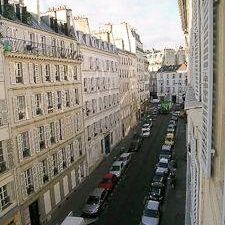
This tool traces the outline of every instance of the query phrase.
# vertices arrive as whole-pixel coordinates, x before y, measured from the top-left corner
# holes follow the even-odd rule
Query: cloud
[[[104,24],[109,22],[114,23],[118,23],[126,21],[136,28],[141,37],[141,39],[144,44],[145,48],[149,48],[174,47],[183,44],[183,35],[181,29],[180,19],[179,17],[177,0],[106,0],[40,0],[41,4],[41,10],[46,11],[48,7],[53,7],[61,5],[66,5],[72,9],[74,15],[87,15],[93,30]]]

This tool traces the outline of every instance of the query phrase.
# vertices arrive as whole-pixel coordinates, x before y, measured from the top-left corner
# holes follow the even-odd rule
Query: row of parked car
[[[159,160],[157,164],[156,165],[154,175],[152,180],[151,185],[150,191],[147,197],[147,201],[145,206],[140,224],[141,225],[158,225],[160,221],[160,206],[164,199],[166,190],[168,176],[171,170],[173,170],[174,164],[173,156],[173,152],[175,141],[175,135],[177,123],[179,112],[174,112],[173,111],[171,120],[170,120],[168,125],[164,143],[161,149],[159,156]]]
[[[105,174],[101,182],[97,185],[99,186],[92,191],[89,195],[82,211],[82,216],[85,217],[97,217],[105,207],[107,203],[107,200],[109,196],[110,195],[117,184],[120,178],[126,169],[131,159],[132,153],[140,151],[141,147],[143,143],[143,139],[150,136],[151,131],[152,127],[152,119],[148,116],[147,116],[141,130],[141,135],[137,133],[134,134],[131,142],[128,148],[127,152],[126,153],[124,148],[121,149],[121,155],[115,160],[110,169],[109,173]]]

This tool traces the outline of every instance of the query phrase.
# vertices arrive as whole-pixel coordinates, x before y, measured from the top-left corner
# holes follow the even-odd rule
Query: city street
[[[104,211],[94,224],[97,225],[136,225],[140,222],[145,200],[150,188],[150,184],[153,174],[155,165],[158,159],[158,155],[162,145],[170,115],[159,115],[153,125],[153,131],[151,137],[146,138],[140,152],[134,154],[129,166],[112,194]],[[185,177],[186,173],[185,152],[185,123],[179,118],[177,133],[177,140],[175,152],[176,152],[175,156],[177,159],[178,164],[177,173],[177,185],[176,190],[172,190],[168,184],[167,194],[162,209],[161,225],[179,225],[184,223],[185,190]],[[127,138],[120,143],[111,155],[102,162],[101,164],[79,188],[73,193],[71,197],[62,204],[55,214],[51,224],[57,224],[62,221],[65,216],[71,211],[73,211],[75,215],[79,216],[83,205],[89,192],[96,186],[113,162],[113,158],[118,152],[122,146],[128,147],[133,132],[130,132]]]

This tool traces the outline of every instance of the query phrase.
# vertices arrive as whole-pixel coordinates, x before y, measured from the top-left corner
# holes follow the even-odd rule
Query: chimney
[[[40,22],[40,2],[41,1],[37,0],[37,20],[39,24]]]

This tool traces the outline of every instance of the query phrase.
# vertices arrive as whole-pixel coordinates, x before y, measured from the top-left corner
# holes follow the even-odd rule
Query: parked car
[[[157,186],[161,187],[166,186],[167,179],[165,174],[160,172],[155,172],[155,173],[152,180],[151,185],[153,186]]]
[[[117,183],[118,181],[118,179],[116,175],[111,173],[106,173],[108,174],[105,174],[102,180],[99,184],[98,187],[100,188],[104,188],[105,190],[112,191]]]
[[[174,141],[175,137],[173,133],[167,133],[165,140],[165,145],[169,145],[173,146],[174,145]]]
[[[128,151],[129,152],[136,152],[140,150],[142,143],[142,139],[133,139],[133,140],[130,144]]]
[[[150,200],[158,201],[162,201],[164,197],[165,190],[164,187],[155,186],[151,186],[150,192],[149,195]]]
[[[175,130],[174,126],[172,129],[172,127],[168,127],[167,129],[167,133],[171,133],[174,134]]]
[[[160,203],[157,201],[149,200],[146,205],[144,209],[142,218],[141,223],[141,225],[159,225],[160,214],[159,211]]]
[[[124,169],[124,166],[122,161],[115,161],[112,166],[109,173],[115,174],[117,177],[118,179],[120,177]]]
[[[171,160],[172,158],[172,151],[171,150],[161,149],[159,157],[159,159],[166,158],[166,159]]]
[[[128,166],[128,164],[131,158],[131,153],[125,153],[121,154],[118,160],[118,161],[122,161],[124,166]]]
[[[106,203],[106,202],[109,192],[103,188],[95,188],[92,193],[88,196],[86,203],[82,211],[83,216],[92,217],[96,217],[101,211],[104,207]]]
[[[169,126],[171,123],[175,128],[176,126],[176,121],[171,119],[169,122]]]
[[[150,135],[151,130],[150,132],[151,128],[151,127],[149,123],[147,123],[143,125],[142,128],[142,136],[145,137],[149,137]]]
[[[157,164],[157,171],[160,172],[167,174],[168,174],[169,170],[169,166],[168,163],[169,165],[169,160],[165,158],[161,158]]]

